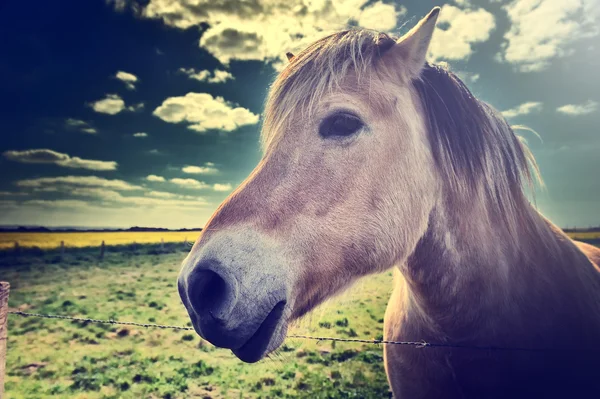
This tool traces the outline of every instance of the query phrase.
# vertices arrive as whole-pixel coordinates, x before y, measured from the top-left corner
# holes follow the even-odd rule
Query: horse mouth
[[[252,336],[240,348],[232,349],[232,352],[241,360],[247,363],[254,363],[261,359],[265,354],[268,348],[270,342],[276,330],[283,315],[286,303],[286,301],[279,301],[273,308]]]

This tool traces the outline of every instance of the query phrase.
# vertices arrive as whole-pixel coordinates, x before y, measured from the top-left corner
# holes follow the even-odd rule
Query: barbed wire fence
[[[420,348],[430,347],[451,348],[463,349],[484,350],[521,351],[534,351],[532,352],[544,351],[544,349],[511,347],[485,346],[461,345],[441,343],[435,343],[424,341],[400,341],[373,339],[347,338],[333,337],[325,337],[294,334],[290,334],[286,338],[336,342],[359,343],[381,345],[399,345],[412,346]],[[26,317],[69,320],[71,321],[88,323],[133,326],[150,329],[162,329],[173,330],[194,331],[193,327],[147,323],[142,323],[126,321],[121,321],[109,319],[105,320],[101,319],[84,318],[62,315],[30,313],[19,311],[8,311],[8,314]]]

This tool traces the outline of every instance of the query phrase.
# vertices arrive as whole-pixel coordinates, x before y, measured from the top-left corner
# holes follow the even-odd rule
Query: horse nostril
[[[235,281],[227,281],[221,274],[209,269],[202,269],[200,264],[190,277],[188,284],[188,297],[191,305],[198,315],[210,314],[214,318],[218,320],[224,321],[227,317],[237,302],[237,290],[235,285]]]

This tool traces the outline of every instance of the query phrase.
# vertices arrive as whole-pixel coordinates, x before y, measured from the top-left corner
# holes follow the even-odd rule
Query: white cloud
[[[213,187],[214,191],[218,191],[220,192],[225,191],[229,191],[232,189],[232,185],[228,183],[226,184],[222,184],[216,183],[218,184],[214,184]]]
[[[156,191],[151,191],[147,193],[146,194],[153,197],[166,198],[174,198],[178,197],[178,195],[173,193]]]
[[[180,68],[179,71],[185,74],[190,78],[200,81],[205,81],[209,83],[222,83],[228,80],[233,80],[234,78],[230,72],[223,70],[215,69],[212,74],[207,70],[196,71],[195,69],[191,68],[187,69],[183,68]]]
[[[437,62],[442,59],[449,60],[457,60],[468,59],[474,51],[473,46],[488,40],[493,29],[495,29],[495,20],[493,14],[482,8],[476,9],[463,9],[450,5],[444,5],[439,15],[436,28],[429,48],[428,59],[433,62]],[[466,2],[456,2],[464,4]]]
[[[148,136],[148,134],[144,132],[138,132],[133,134],[133,137],[140,138],[144,138]]]
[[[61,176],[57,177],[48,177],[29,179],[20,180],[15,183],[17,186],[37,189],[50,188],[54,188],[58,185],[80,186],[87,187],[98,187],[115,190],[142,190],[143,188],[139,186],[133,185],[122,180],[114,179],[107,179],[95,176]]]
[[[126,108],[125,103],[121,97],[115,94],[108,94],[104,99],[91,103],[91,106],[96,112],[114,115],[122,111]]]
[[[91,134],[96,134],[97,130],[91,126],[88,122],[79,119],[71,118],[67,118],[64,124],[68,127],[67,128],[79,130],[86,133]]]
[[[90,103],[90,105],[95,111],[99,113],[103,113],[113,115],[117,114],[124,110],[135,112],[143,109],[145,104],[141,103],[126,106],[124,101],[119,95],[115,94],[107,94],[105,98],[94,102]]]
[[[574,116],[589,114],[595,112],[598,108],[599,103],[595,101],[589,100],[582,104],[567,104],[557,108],[556,110],[557,112],[569,115]]]
[[[465,71],[454,71],[455,74],[464,82],[470,83],[474,83],[478,81],[480,77],[480,74],[478,73],[469,72]],[[444,63],[443,60],[440,64]]]
[[[214,164],[210,162],[206,162],[204,166],[193,166],[189,165],[182,168],[182,172],[189,174],[214,174],[218,173],[218,169],[214,167]]]
[[[200,189],[208,188],[210,186],[204,182],[189,178],[173,178],[168,181],[177,185],[185,188]]]
[[[394,4],[384,4],[383,2],[379,1],[365,8],[360,15],[358,21],[358,25],[363,28],[380,30],[381,31],[390,31],[396,27],[398,17],[406,13],[406,8],[401,6],[397,11]]]
[[[85,169],[101,171],[117,170],[117,162],[113,161],[107,161],[89,160],[71,156],[67,154],[58,152],[48,149],[28,149],[30,150],[16,151],[5,151],[2,155],[7,159],[18,162],[25,163],[53,164],[64,167]]]
[[[393,17],[401,15],[405,12],[404,7],[384,4],[380,1],[374,4],[368,5],[368,0],[253,0],[241,2],[237,0],[183,0],[175,2],[171,0],[151,0],[146,7],[140,8],[142,17],[160,19],[167,25],[185,29],[205,23],[208,27],[201,37],[199,44],[224,64],[228,64],[231,59],[272,61],[279,65],[287,63],[285,53],[289,51],[293,52],[305,47],[310,43],[328,34],[346,27],[350,23],[356,23],[384,30],[391,30],[397,25]],[[379,26],[374,26],[376,18],[380,18]]]
[[[504,37],[503,49],[498,58],[503,61],[511,63],[522,72],[540,71],[548,67],[553,59],[571,54],[573,42],[583,38],[588,38],[596,36],[600,33],[600,3],[596,0],[516,0],[502,7],[507,13],[510,21],[511,27]]]
[[[532,113],[533,112],[540,112],[543,107],[542,102],[526,102],[508,110],[503,111],[502,113],[505,118],[511,118]]]
[[[165,178],[161,176],[153,175],[148,175],[146,178],[146,180],[153,182],[165,182]]]
[[[87,202],[79,200],[65,199],[60,199],[58,200],[31,200],[23,202],[21,205],[26,206],[35,206],[51,208],[65,208],[69,209],[80,208],[84,208],[88,206]]]
[[[145,105],[144,104],[143,102],[139,102],[141,103],[134,104],[130,106],[127,107],[127,110],[130,111],[135,112],[143,110]]]
[[[259,116],[244,108],[235,105],[226,101],[221,97],[213,98],[209,93],[195,93],[191,92],[181,97],[170,97],[163,101],[162,105],[156,108],[153,113],[156,116],[167,122],[174,123],[184,122],[189,124],[188,128],[200,132],[212,129],[218,129],[226,131],[232,131],[241,126],[257,124]]]
[[[28,193],[20,192],[14,192],[4,191],[0,191],[0,196],[26,196],[27,194]]]
[[[135,83],[139,82],[138,81],[138,77],[133,74],[126,72],[122,71],[118,71],[115,76],[115,77],[123,82],[129,90],[134,90],[135,88]]]
[[[93,187],[77,187],[75,188],[69,188],[68,191],[69,194],[76,196],[90,197],[104,200],[113,201],[118,201],[122,198],[121,194],[113,190],[109,190],[105,188]]]

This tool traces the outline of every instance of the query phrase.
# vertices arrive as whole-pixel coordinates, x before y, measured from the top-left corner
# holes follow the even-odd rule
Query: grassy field
[[[148,243],[160,243],[162,238],[166,242],[182,242],[185,240],[195,242],[201,231],[167,231],[165,232],[67,232],[37,233],[5,232],[0,234],[0,249],[14,247],[14,243],[18,242],[19,246],[24,247],[37,247],[43,249],[50,249],[59,247],[63,240],[66,247],[77,247],[100,246],[102,241],[107,245],[119,245],[128,244],[134,242],[141,244]]]
[[[7,398],[259,398],[291,397],[298,398],[375,398],[390,397],[383,366],[381,347],[364,344],[319,342],[289,339],[279,351],[268,359],[252,365],[243,364],[227,350],[215,348],[192,332],[92,324],[10,316],[6,384]],[[175,283],[181,262],[189,249],[189,245],[181,245],[182,240],[195,241],[197,232],[169,233],[125,233],[61,233],[19,234],[18,241],[28,239],[31,246],[46,248],[55,246],[63,240],[73,246],[62,257],[59,250],[33,248],[14,251],[0,251],[0,279],[9,281],[12,286],[9,304],[12,310],[164,324],[189,325],[187,314],[180,302]],[[289,333],[342,337],[381,338],[384,311],[391,288],[391,274],[387,273],[363,279],[349,292],[327,303],[293,328]],[[89,247],[104,239],[108,245],[104,259],[100,261],[97,247]],[[574,238],[597,242],[600,234],[573,233]],[[126,245],[132,242],[159,242],[162,237],[167,244]],[[0,239],[7,243],[16,238],[3,234]]]
[[[380,398],[389,396],[382,358],[382,348],[375,345],[322,342],[289,339],[273,357],[251,365],[242,363],[227,350],[215,348],[192,332],[138,328],[9,316],[9,333],[6,384],[7,398],[258,398],[294,397],[303,398]],[[134,254],[129,251],[108,251],[103,262],[97,261],[96,251],[82,249],[68,252],[62,260],[56,251],[41,251],[26,255],[0,254],[0,275],[11,283],[10,308],[25,311],[189,326],[187,315],[179,299],[175,282],[186,249],[179,245],[169,247],[175,252],[157,255],[156,247],[147,245]],[[294,327],[290,333],[344,337],[381,338],[384,309],[391,289],[391,274],[387,273],[365,279],[343,296],[333,300]]]

